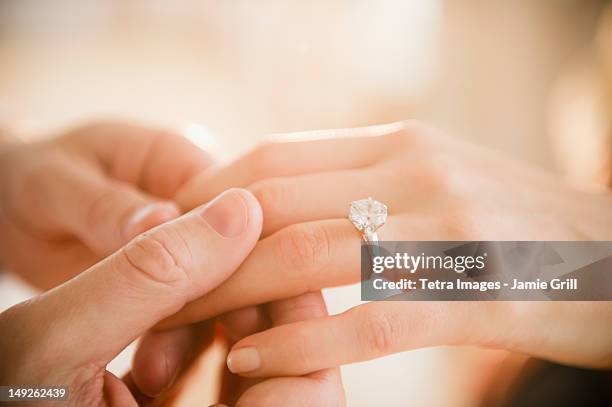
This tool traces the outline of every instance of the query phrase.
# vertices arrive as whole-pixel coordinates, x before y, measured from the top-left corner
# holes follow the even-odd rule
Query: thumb
[[[16,307],[0,320],[1,331],[12,333],[1,341],[0,348],[5,349],[8,341],[9,356],[12,343],[17,350],[24,343],[29,343],[27,360],[44,360],[65,368],[75,367],[87,363],[106,363],[142,333],[160,320],[176,312],[187,302],[206,293],[221,283],[235,270],[256,244],[261,231],[262,219],[261,209],[256,199],[246,190],[234,189],[225,192],[205,206],[196,209],[183,216],[143,234],[109,257],[78,276],[32,301]]]

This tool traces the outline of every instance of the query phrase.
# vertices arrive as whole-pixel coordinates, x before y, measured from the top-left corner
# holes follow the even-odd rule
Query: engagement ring
[[[376,231],[386,223],[387,217],[387,206],[380,202],[375,200],[371,197],[351,202],[349,214],[348,218],[352,223],[362,234],[362,238],[367,243],[378,243],[378,236]]]

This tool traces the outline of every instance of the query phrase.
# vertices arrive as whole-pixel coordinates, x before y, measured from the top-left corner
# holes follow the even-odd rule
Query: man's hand
[[[180,212],[178,207],[170,201],[176,192],[194,176],[210,165],[211,160],[204,152],[179,135],[153,129],[118,123],[104,123],[80,128],[56,138],[30,144],[14,144],[0,150],[0,262],[9,269],[39,288],[48,289],[72,277],[122,246],[139,233],[178,216]]]
[[[259,204],[251,194],[243,190],[229,190],[205,206],[200,207],[173,221],[155,228],[133,240],[127,245],[81,274],[62,285],[32,300],[13,307],[0,315],[0,383],[7,385],[70,386],[70,406],[97,405],[124,406],[137,405],[125,384],[106,370],[106,364],[126,346],[158,321],[176,312],[186,303],[208,292],[222,282],[234,271],[253,248],[261,232],[262,216]]]

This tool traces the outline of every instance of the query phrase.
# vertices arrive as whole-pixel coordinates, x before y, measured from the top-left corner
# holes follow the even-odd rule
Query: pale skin
[[[297,375],[255,383],[242,396],[237,405],[343,405],[342,388],[338,370],[329,367],[412,348],[442,344],[473,344],[505,348],[578,365],[602,367],[610,365],[610,308],[604,303],[490,303],[486,305],[469,303],[380,303],[363,305],[338,316],[328,317],[318,290],[323,287],[348,283],[358,279],[358,269],[352,261],[358,259],[359,235],[345,218],[348,202],[371,195],[389,204],[391,218],[380,234],[382,239],[609,239],[609,195],[575,190],[555,179],[482,151],[453,142],[416,123],[402,130],[358,129],[347,132],[349,139],[267,144],[227,167],[212,168],[177,185],[178,199],[184,208],[193,208],[231,186],[245,186],[252,190],[264,209],[263,237],[235,275],[207,295],[189,303],[180,313],[160,325],[166,327],[227,312],[222,319],[233,337],[240,340],[233,349],[255,349],[261,367],[241,372],[246,376]],[[118,248],[126,242],[114,234],[124,222],[118,221],[111,226],[81,221],[77,204],[68,210],[58,203],[62,195],[54,195],[59,187],[86,203],[90,185],[106,187],[99,179],[117,181],[106,173],[108,162],[92,172],[88,157],[100,157],[95,149],[69,149],[68,161],[52,159],[61,145],[51,147],[49,157],[44,143],[33,150],[53,166],[31,178],[38,187],[29,189],[30,193],[48,192],[52,195],[23,195],[8,208],[21,201],[52,203],[27,213],[34,227],[46,226],[44,236],[71,236],[86,253],[100,252],[83,257],[93,264],[113,249],[101,248],[105,239]],[[146,395],[156,395],[170,383],[174,372],[189,361],[186,355],[206,333],[205,323],[147,334],[137,354],[132,379]],[[84,351],[78,366],[96,366],[97,375],[89,376],[87,397],[99,397],[106,404],[126,402],[131,396],[121,382],[104,372],[105,363],[129,341],[192,298],[188,296],[144,321],[130,321],[132,328],[140,326],[143,330],[117,328],[118,340],[96,354],[95,348]],[[80,277],[26,306],[4,313],[0,323],[36,321],[38,304],[58,309],[75,302],[70,293],[79,293],[83,281],[95,281],[98,289],[97,277]],[[102,200],[105,220],[129,219],[137,201],[147,205],[152,199],[132,199],[133,195],[113,192],[100,195],[119,199]],[[163,194],[152,201],[162,201],[162,213],[144,221],[143,230],[179,215],[173,204],[165,206],[169,197]],[[67,267],[40,267],[41,271],[53,270],[61,276],[44,277],[41,287],[79,272],[79,265],[50,261]],[[12,159],[11,172],[0,172],[3,186],[23,184],[8,181],[32,168],[22,159]],[[89,341],[77,327],[91,318],[66,320],[70,315],[58,312],[58,323],[76,328],[74,341]],[[22,345],[7,338],[3,344],[13,357],[23,358]],[[86,272],[85,276],[109,275],[108,258]],[[10,257],[20,253],[16,244],[4,252],[3,262],[17,265]],[[203,272],[201,278],[215,281],[191,297],[200,296],[221,282]],[[236,354],[230,355],[230,367],[237,371],[246,364]],[[78,314],[100,311],[100,307],[84,301]],[[76,162],[86,165],[77,171],[61,171],[62,167]],[[2,234],[5,243],[30,242],[37,239],[19,240]],[[58,349],[55,357],[64,361],[66,349]],[[19,211],[5,210],[3,222]],[[35,330],[21,333],[25,337],[37,337]],[[96,175],[80,183],[80,174]],[[21,215],[8,220],[21,226]],[[115,319],[120,310],[113,308],[108,311]],[[141,193],[141,184],[132,182],[137,193]],[[247,255],[233,247],[230,254]],[[246,359],[254,361],[253,352],[248,350]],[[21,153],[15,157],[28,157],[35,152]],[[121,152],[125,149],[108,148],[104,151]],[[228,270],[221,265],[207,268]],[[250,306],[280,300],[265,306]],[[52,251],[63,252],[61,244]],[[127,162],[137,163],[132,154]],[[27,367],[18,373],[29,374]],[[122,293],[112,286],[113,294]]]
[[[172,327],[248,307],[359,281],[360,235],[346,218],[349,202],[371,196],[389,205],[389,220],[379,232],[380,240],[612,240],[612,198],[608,191],[583,191],[539,170],[508,159],[491,151],[460,143],[418,123],[408,122],[386,128],[344,130],[345,138],[328,138],[332,133],[319,132],[314,140],[267,143],[229,165],[208,169],[177,194],[179,203],[189,209],[231,186],[244,187],[253,192],[262,206],[264,218],[262,239],[235,274],[210,293],[190,303],[177,314],[159,324],[158,328]],[[231,370],[247,377],[298,375],[407,350],[438,345],[473,345],[505,349],[572,365],[600,368],[612,367],[612,306],[606,302],[377,302],[360,305],[342,314],[286,324],[243,338],[235,344],[227,360]]]
[[[0,257],[5,266],[38,288],[45,289],[51,288],[81,272],[122,246],[139,233],[180,215],[180,210],[172,200],[174,194],[196,175],[208,167],[212,162],[208,155],[180,136],[166,131],[112,121],[80,127],[44,141],[28,144],[18,142],[2,146],[0,165]],[[172,160],[173,156],[182,156],[183,160]]]
[[[34,384],[44,386],[61,384],[70,388],[69,405],[79,406],[83,405],[136,406],[136,401],[126,384],[106,370],[106,365],[124,348],[158,321],[180,309],[186,302],[208,292],[231,274],[256,243],[261,227],[261,210],[255,198],[246,191],[235,189],[226,192],[214,201],[166,224],[161,225],[139,236],[122,248],[76,277],[36,298],[11,308],[0,315],[0,325],[2,332],[11,334],[0,337],[0,352],[3,362],[0,372],[0,382],[13,385]],[[210,255],[217,252],[223,256]]]
[[[251,193],[241,190],[226,191],[217,199],[182,216],[178,206],[172,199],[176,192],[212,163],[207,155],[180,136],[164,131],[119,123],[104,123],[77,129],[50,140],[31,144],[6,144],[0,146],[0,187],[2,199],[0,203],[0,259],[6,267],[41,289],[56,288],[0,314],[0,331],[11,335],[0,335],[0,384],[69,385],[71,392],[70,405],[94,405],[127,406],[163,399],[164,393],[213,335],[212,324],[206,321],[161,332],[150,332],[149,328],[218,285],[231,274],[251,251],[260,235],[262,223],[261,207]],[[314,385],[327,401],[336,405],[344,398],[338,369],[328,369],[302,378],[273,379],[244,385],[247,390],[237,402],[252,405],[269,405],[270,395],[293,397],[297,406],[302,399],[316,405],[326,405],[310,394]],[[267,327],[328,315],[320,295],[306,295],[271,303],[266,314]],[[129,343],[142,336],[131,372],[123,381],[105,370],[106,364]],[[236,312],[224,320],[228,334],[237,339],[255,332],[249,313]]]

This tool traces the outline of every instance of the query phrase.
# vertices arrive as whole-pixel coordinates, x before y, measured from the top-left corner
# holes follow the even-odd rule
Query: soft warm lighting
[[[193,143],[210,154],[217,157],[223,157],[226,153],[219,139],[208,127],[203,124],[194,123],[190,123],[183,127],[182,134]]]

